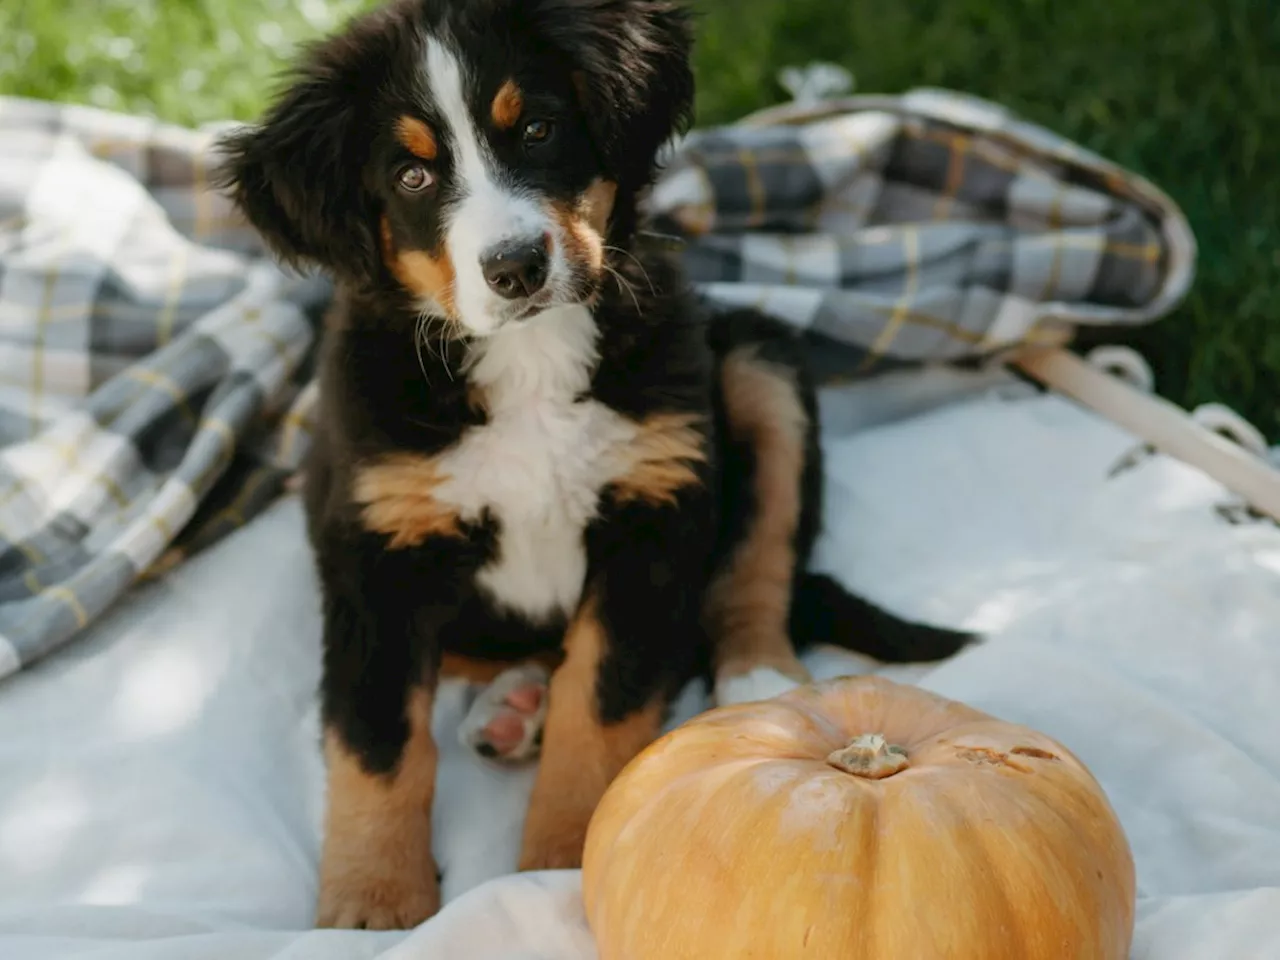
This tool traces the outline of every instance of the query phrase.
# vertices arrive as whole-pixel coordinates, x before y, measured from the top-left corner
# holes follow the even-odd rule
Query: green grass
[[[1187,406],[1214,399],[1232,405],[1274,439],[1280,439],[1280,6],[1270,0],[899,0],[887,4],[854,0],[696,0],[701,16],[698,55],[700,123],[724,122],[783,97],[774,80],[779,67],[824,58],[852,69],[860,92],[895,92],[919,85],[946,86],[991,98],[1145,175],[1171,194],[1187,212],[1201,247],[1197,282],[1185,305],[1172,316],[1129,337],[1155,365],[1160,392]],[[368,0],[4,0],[0,5],[0,92],[87,102],[190,124],[257,113],[293,43],[335,25]]]

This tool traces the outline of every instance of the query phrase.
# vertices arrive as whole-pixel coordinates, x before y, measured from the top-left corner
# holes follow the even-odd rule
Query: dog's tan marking
[[[357,468],[352,487],[353,501],[361,506],[361,520],[367,530],[388,536],[390,549],[417,547],[431,537],[460,537],[462,533],[457,509],[434,497],[434,489],[446,480],[434,458],[411,454],[394,454]]]
[[[476,684],[489,684],[501,674],[522,664],[531,662],[538,663],[550,670],[554,670],[563,659],[562,654],[558,651],[521,659],[507,661],[485,660],[447,652],[443,654],[439,672],[441,678],[454,678],[463,679]]]
[[[452,318],[455,312],[454,297],[455,273],[451,259],[445,249],[434,252],[422,250],[402,250],[396,246],[389,221],[384,215],[381,225],[383,258],[392,274],[406,290],[418,297],[432,300],[447,317]]]
[[[428,161],[434,161],[439,153],[435,133],[425,122],[408,115],[402,115],[396,122],[395,130],[396,138],[408,151],[421,159]]]
[[[605,240],[608,222],[616,192],[616,184],[599,178],[574,201],[563,203],[548,203],[547,214],[559,225],[564,257],[576,272],[596,277],[602,273],[605,256]]]
[[[582,218],[593,231],[602,237],[607,235],[608,220],[612,212],[618,184],[604,179],[596,179],[583,194],[578,205]]]
[[[608,643],[593,600],[586,600],[566,633],[564,663],[552,674],[541,758],[526,817],[519,868],[525,870],[580,867],[587,825],[603,793],[622,767],[658,736],[662,720],[662,704],[657,702],[636,712],[619,722],[606,725],[601,720],[597,691],[599,668]]]
[[[735,439],[749,443],[755,453],[754,512],[748,521],[746,535],[708,591],[704,608],[707,625],[715,644],[717,678],[743,676],[756,667],[769,667],[802,684],[811,678],[795,653],[789,635],[788,625],[795,560],[793,543],[801,508],[801,481],[808,418],[792,375],[786,369],[760,360],[752,347],[733,351],[722,365],[722,387],[729,429]]]
[[[643,500],[655,505],[675,503],[677,491],[701,481],[696,466],[706,461],[705,436],[698,428],[700,419],[696,414],[655,414],[641,422],[639,432],[627,449],[628,469],[612,483],[615,495],[620,502]]]
[[[452,262],[447,253],[442,250],[438,255],[418,250],[407,250],[399,253],[392,267],[392,272],[405,288],[421,297],[430,297],[448,317],[454,315],[454,290],[455,274]]]
[[[512,79],[508,79],[498,91],[491,105],[491,117],[495,126],[501,129],[511,129],[519,119],[523,110],[523,96],[519,88]]]
[[[411,731],[398,765],[389,775],[370,774],[333,731],[326,731],[327,804],[320,872],[317,923],[319,927],[406,929],[416,925],[439,910],[440,895],[432,846],[430,811],[435,789],[437,750],[430,728],[433,698],[430,692],[420,687],[411,693],[405,712]]]

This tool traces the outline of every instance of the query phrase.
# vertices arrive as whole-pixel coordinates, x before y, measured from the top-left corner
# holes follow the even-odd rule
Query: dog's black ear
[[[602,159],[624,192],[633,193],[648,185],[655,172],[655,159],[660,148],[674,134],[685,132],[693,116],[694,80],[690,59],[692,45],[690,16],[679,3],[668,0],[542,0],[532,6],[538,31],[577,66],[580,94]]]
[[[366,272],[377,253],[372,208],[361,182],[366,161],[368,137],[361,136],[360,91],[368,87],[368,78],[359,76],[356,52],[329,42],[308,49],[290,75],[287,84],[258,124],[237,129],[222,137],[216,148],[221,155],[212,181],[228,193],[279,258],[296,266],[312,264],[341,273]]]

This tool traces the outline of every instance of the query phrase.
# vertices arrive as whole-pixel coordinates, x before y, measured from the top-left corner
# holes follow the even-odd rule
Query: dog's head
[[[693,92],[687,16],[670,0],[397,0],[306,51],[286,87],[259,124],[226,137],[220,181],[273,249],[288,262],[315,264],[349,280],[399,284],[419,311],[448,319],[461,334],[480,337],[553,306],[590,301],[601,283],[605,244],[624,241],[634,225],[636,195],[653,179],[657,151],[689,121]]]

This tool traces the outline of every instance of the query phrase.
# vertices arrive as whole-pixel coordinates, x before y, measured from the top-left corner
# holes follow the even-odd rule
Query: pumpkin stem
[[[864,734],[857,737],[844,747],[833,751],[826,759],[827,763],[843,771],[859,777],[878,780],[898,773],[909,765],[907,754],[901,747],[888,744],[881,734]]]

